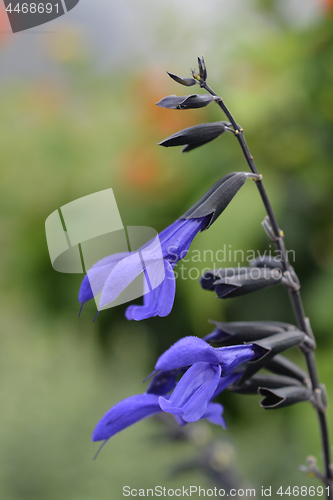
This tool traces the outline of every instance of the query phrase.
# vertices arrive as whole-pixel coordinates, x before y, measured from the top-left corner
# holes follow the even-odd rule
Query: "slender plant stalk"
[[[289,289],[289,295],[293,308],[298,327],[299,329],[312,336],[309,330],[309,324],[304,312],[303,306],[299,289],[300,285],[294,271],[289,262],[283,239],[283,233],[280,229],[275,215],[262,180],[257,180],[256,184],[265,207],[270,225],[273,233],[272,237],[277,248],[280,252],[283,271],[291,274],[292,278],[296,286]],[[326,395],[323,388],[320,384],[316,364],[314,351],[311,350],[304,353],[311,382],[313,392],[319,404],[315,405],[318,417],[320,429],[325,473],[320,475],[320,478],[328,488],[327,495],[327,500],[333,500],[332,484],[333,478],[330,456],[330,445],[327,421],[325,412],[327,404]],[[209,87],[205,81],[201,81],[199,85],[212,95],[216,97],[216,102],[222,110],[230,122],[234,130],[234,134],[238,141],[250,169],[254,174],[258,174],[253,158],[246,143],[243,130],[236,122],[221,98]]]

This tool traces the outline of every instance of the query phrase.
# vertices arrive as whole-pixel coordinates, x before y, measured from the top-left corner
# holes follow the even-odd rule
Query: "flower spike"
[[[201,108],[206,106],[210,104],[214,99],[214,97],[210,95],[200,95],[195,94],[187,96],[177,96],[173,95],[165,97],[155,104],[161,108],[173,109],[192,109]]]
[[[194,78],[182,77],[179,76],[174,74],[167,71],[167,73],[173,80],[182,85],[187,86],[191,86],[196,85],[197,82],[196,81]]]

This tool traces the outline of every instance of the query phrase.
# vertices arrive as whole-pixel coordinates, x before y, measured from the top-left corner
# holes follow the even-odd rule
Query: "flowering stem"
[[[289,294],[297,323],[299,329],[312,336],[308,321],[305,315],[299,289],[300,285],[297,277],[289,262],[283,238],[283,233],[280,229],[275,215],[262,180],[257,180],[256,184],[266,210],[271,230],[271,236],[277,248],[280,252],[283,271],[291,276],[295,286],[289,287]],[[319,421],[321,436],[322,448],[325,471],[325,475],[321,478],[325,485],[329,487],[326,491],[328,500],[333,500],[332,483],[333,477],[330,458],[330,445],[327,421],[325,412],[327,403],[323,388],[320,384],[316,364],[315,355],[313,350],[304,353],[311,382],[313,392],[319,399],[319,404],[315,405]],[[209,87],[205,81],[200,81],[200,86],[215,97],[215,101],[222,110],[230,122],[234,130],[234,134],[238,141],[250,169],[254,174],[258,174],[253,158],[246,143],[243,130],[236,122],[221,98]]]

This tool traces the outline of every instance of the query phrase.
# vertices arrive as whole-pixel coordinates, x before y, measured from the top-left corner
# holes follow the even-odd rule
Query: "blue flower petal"
[[[204,413],[201,417],[201,419],[206,419],[215,425],[219,425],[226,429],[226,424],[225,420],[222,415],[223,413],[223,408],[222,404],[209,402],[206,409]],[[221,393],[224,389],[237,380],[242,376],[242,372],[238,372],[219,379],[218,385],[211,399],[213,400],[217,395]],[[173,415],[181,427],[188,423],[179,415]]]
[[[118,263],[109,274],[105,282],[100,299],[99,308],[102,308],[115,300],[120,294],[139,274],[143,272],[142,264],[139,252],[136,252],[118,262]]]
[[[163,411],[181,416],[184,421],[193,422],[199,420],[205,412],[206,408],[215,391],[220,379],[221,369],[218,365],[212,365],[209,363],[197,363],[189,368],[178,383],[171,396],[167,399],[160,397],[159,403]]]
[[[213,399],[223,391],[230,385],[239,380],[242,374],[243,374],[243,370],[239,372],[235,372],[225,376],[222,376],[220,379],[217,387],[212,398]]]
[[[149,393],[159,395],[159,396],[164,395],[173,390],[176,385],[178,376],[179,374],[179,370],[172,370],[167,372],[158,372],[153,378],[146,392]]]
[[[145,418],[162,411],[158,403],[159,396],[152,394],[143,394],[130,397],[120,402],[110,409],[98,423],[92,435],[92,441],[106,440],[115,434],[144,418]]]
[[[78,301],[83,304],[88,301],[92,299],[93,299],[94,295],[90,285],[88,275],[85,275],[80,287],[78,297]]]
[[[145,272],[145,276],[149,281],[153,290],[163,282],[165,275],[161,250],[160,241],[157,236],[138,251],[131,254],[119,262],[112,270],[104,284],[100,300],[100,309],[114,301],[142,272]]]
[[[167,244],[169,240],[173,235],[178,233],[178,231],[182,231],[181,230],[184,225],[185,220],[183,219],[177,219],[177,220],[163,230],[159,233],[160,242],[162,246],[167,246]]]
[[[222,368],[223,375],[227,374],[234,370],[239,364],[253,359],[255,355],[252,344],[214,348],[202,339],[190,336],[181,339],[160,356],[155,366],[156,370],[166,371],[192,365],[198,362],[205,362],[215,364],[219,364]]]
[[[224,410],[223,406],[218,403],[209,403],[206,410],[199,420],[208,419],[213,424],[222,426],[225,430],[227,428],[225,420],[222,415]],[[188,424],[188,422],[184,420],[180,415],[173,414],[175,419],[180,426],[184,426]]]
[[[261,355],[263,350],[257,350],[253,344],[246,344],[242,345],[238,345],[215,348],[216,355],[220,358],[220,362],[223,372],[223,376],[230,374],[237,366],[248,361],[253,360]]]
[[[102,289],[109,275],[113,269],[118,263],[120,261],[130,254],[127,252],[123,252],[121,253],[113,254],[102,259],[93,265],[84,278],[81,285],[79,292],[78,301],[83,304],[98,294]]]
[[[173,264],[173,266],[180,260],[184,258],[188,250],[191,243],[198,232],[204,228],[211,216],[191,219],[179,219],[170,226],[160,233],[160,240],[162,248],[163,257]]]
[[[175,279],[172,270],[178,261],[184,258],[193,239],[198,232],[206,226],[211,217],[210,215],[205,217],[189,219],[178,219],[138,251],[132,254],[126,253],[112,255],[96,263],[88,272],[81,285],[79,293],[79,302],[84,303],[102,292],[99,304],[99,309],[111,304],[144,270],[146,279],[150,282],[152,291],[145,294],[144,306],[131,306],[126,313],[128,319],[143,319],[153,316],[165,316],[169,314],[173,305],[175,290]],[[163,257],[165,272],[169,279],[162,282],[161,269],[161,261]],[[141,267],[143,262],[145,267]]]
[[[156,288],[150,291],[144,295],[144,305],[131,305],[126,310],[125,315],[128,320],[134,320],[138,321],[144,319],[156,316],[165,317],[170,313],[173,306],[175,294],[175,279],[173,269],[171,265],[168,261],[164,261],[165,277],[162,283]]]
[[[201,418],[203,419],[207,419],[212,423],[216,425],[220,425],[225,429],[227,428],[225,420],[223,416],[222,417],[223,410],[224,410],[222,405],[218,403],[209,403],[205,412]]]
[[[189,366],[195,363],[199,362],[218,363],[213,347],[200,338],[192,336],[182,338],[178,341],[160,356],[155,366],[155,369],[165,371],[173,369],[181,368],[185,366]]]

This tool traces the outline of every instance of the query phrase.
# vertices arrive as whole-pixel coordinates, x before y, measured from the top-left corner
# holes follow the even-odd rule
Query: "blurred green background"
[[[186,90],[167,78],[166,70],[186,76],[203,53],[207,64],[210,84],[223,98],[241,125],[286,236],[286,246],[296,251],[294,265],[301,280],[305,310],[317,338],[317,357],[320,376],[333,400],[332,358],[333,234],[333,2],[329,0],[285,1],[210,1],[157,3],[125,1],[121,8],[113,2],[87,6],[82,0],[70,14],[30,33],[10,34],[2,3],[0,11],[0,149],[1,153],[0,218],[1,341],[0,358],[0,497],[9,500],[33,499],[74,500],[122,498],[122,487],[145,488],[161,485],[172,489],[182,485],[215,486],[202,467],[176,476],[171,471],[204,452],[211,439],[227,439],[210,468],[236,467],[240,483],[259,487],[318,484],[297,471],[309,453],[321,458],[316,415],[307,404],[268,413],[259,407],[259,397],[222,394],[228,431],[195,423],[182,440],[168,439],[165,423],[150,418],[116,435],[93,462],[98,445],[89,440],[95,425],[109,408],[123,398],[144,391],[143,379],[151,372],[157,356],[183,335],[205,335],[213,329],[206,319],[225,321],[264,319],[295,322],[284,289],[278,288],[227,301],[218,301],[190,278],[192,268],[214,267],[215,262],[187,262],[183,280],[178,279],[175,305],[168,318],[154,318],[138,323],[124,320],[125,305],[102,312],[94,324],[95,304],[87,304],[79,320],[77,295],[82,275],[56,273],[51,265],[46,244],[44,222],[50,213],[72,200],[113,187],[124,225],[145,225],[161,230],[174,221],[219,178],[231,171],[247,169],[236,140],[229,134],[189,154],[179,155],[179,148],[163,149],[155,144],[178,130],[198,123],[224,119],[217,106],[188,112],[158,109],[154,103],[168,94],[186,94]],[[194,250],[273,250],[260,224],[265,214],[254,184],[248,182],[213,227],[195,238],[188,258]],[[302,357],[296,350],[289,355],[302,365]],[[332,427],[332,411],[327,412]]]

